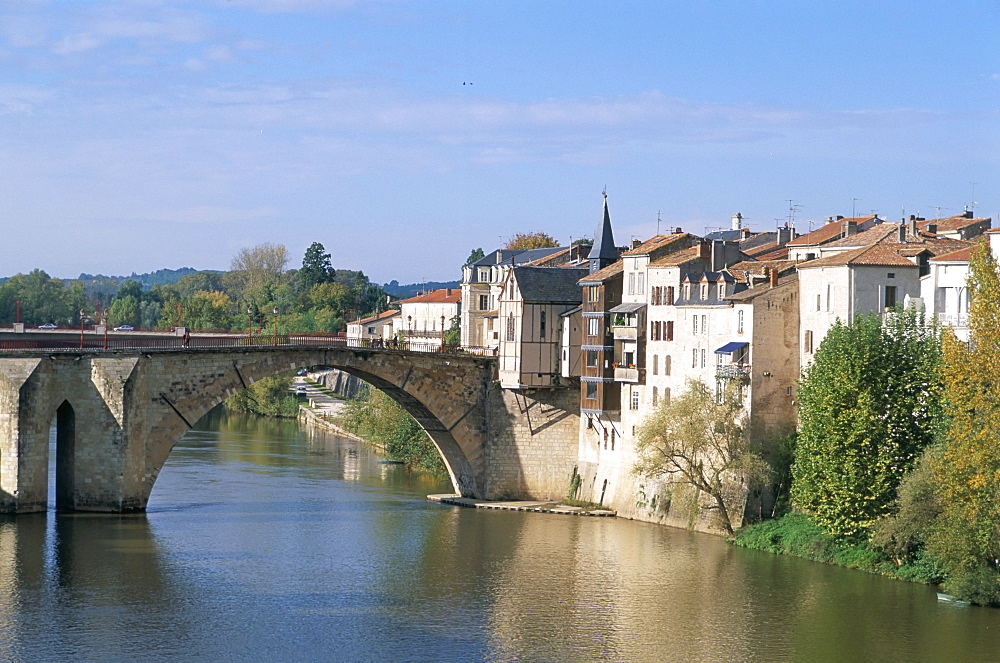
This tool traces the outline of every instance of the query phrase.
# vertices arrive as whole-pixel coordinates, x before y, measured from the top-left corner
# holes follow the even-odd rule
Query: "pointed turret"
[[[603,219],[601,225],[595,234],[595,240],[588,257],[590,274],[618,261],[618,251],[615,245],[607,202],[607,196],[605,192],[604,196]]]

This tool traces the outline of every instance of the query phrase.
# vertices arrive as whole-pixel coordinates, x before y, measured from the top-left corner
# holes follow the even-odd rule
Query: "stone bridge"
[[[435,443],[444,460],[456,491],[465,496],[533,496],[540,484],[531,480],[516,449],[521,435],[518,421],[528,417],[528,445],[546,425],[561,436],[575,427],[576,421],[564,421],[570,413],[536,406],[532,425],[529,398],[522,396],[524,407],[504,407],[509,399],[493,387],[494,359],[485,357],[337,347],[248,346],[241,348],[198,348],[154,350],[0,353],[0,512],[33,512],[47,509],[50,426],[56,421],[56,509],[66,510],[124,512],[145,509],[157,477],[174,445],[189,428],[221,401],[259,379],[297,368],[322,366],[342,369],[386,392],[414,416]],[[494,446],[493,476],[488,472],[487,441],[490,436],[504,449]],[[550,464],[568,479],[572,460]],[[504,467],[509,455],[520,467]]]

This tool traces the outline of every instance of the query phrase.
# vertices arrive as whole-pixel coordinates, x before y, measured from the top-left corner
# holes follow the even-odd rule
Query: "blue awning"
[[[730,342],[716,350],[714,354],[729,354],[734,352],[748,345],[748,342]]]

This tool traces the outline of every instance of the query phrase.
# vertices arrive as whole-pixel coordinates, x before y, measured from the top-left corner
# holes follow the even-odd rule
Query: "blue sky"
[[[724,226],[738,210],[753,228],[765,230],[788,217],[789,199],[796,205],[796,227],[804,232],[829,215],[876,212],[892,221],[915,212],[927,217],[955,215],[974,202],[977,216],[1000,217],[1000,57],[994,43],[1000,24],[1000,2],[679,2],[316,0],[135,0],[123,2],[19,0],[0,4],[0,213],[7,240],[0,243],[0,276],[41,268],[60,278],[87,273],[123,274],[166,268],[226,269],[239,248],[265,242],[285,244],[296,268],[310,243],[323,242],[337,268],[361,269],[377,282],[453,279],[472,248],[491,250],[516,232],[544,231],[565,242],[596,231],[605,186],[618,244],[657,233],[657,222],[697,233]]]

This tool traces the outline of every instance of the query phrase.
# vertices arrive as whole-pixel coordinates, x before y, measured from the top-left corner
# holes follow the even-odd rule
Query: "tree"
[[[923,449],[932,441],[940,418],[940,341],[936,327],[926,325],[922,310],[897,310],[884,318],[872,313],[847,324],[838,321],[827,334],[816,353],[814,361],[804,372],[798,393],[800,426],[793,467],[792,504],[812,513],[817,523],[830,533],[838,536],[866,538],[870,527],[878,519],[892,512],[901,478],[912,469]]]
[[[743,409],[734,385],[727,389],[720,401],[704,382],[689,380],[685,392],[677,398],[662,403],[640,426],[637,433],[636,451],[638,459],[633,468],[637,475],[651,479],[673,477],[704,492],[714,500],[721,527],[731,536],[734,530],[726,499],[728,493],[727,484],[741,480],[748,483],[763,480],[769,475],[769,469],[762,457],[753,447],[743,423]]]
[[[946,591],[983,605],[1000,605],[1000,498],[1000,375],[995,365],[1000,352],[1000,277],[996,262],[985,240],[981,240],[970,258],[970,274],[968,279],[970,343],[961,343],[950,331],[945,335],[943,364],[945,408],[949,423],[940,457],[933,469],[943,513],[936,520],[926,549],[944,568]]]
[[[250,300],[255,299],[269,282],[275,282],[279,280],[288,262],[286,246],[278,244],[263,243],[253,247],[241,249],[232,260],[231,268],[239,282],[240,296]]]
[[[469,266],[477,262],[485,257],[485,255],[482,248],[475,248],[470,254],[463,265],[463,267]]]
[[[336,272],[331,263],[331,255],[325,252],[324,246],[318,242],[313,242],[306,251],[302,263],[302,268],[298,271],[297,276],[300,291],[307,292],[314,286],[321,283],[327,283],[333,281]]]
[[[547,234],[542,232],[534,232],[532,233],[516,233],[507,243],[503,248],[510,250],[526,250],[540,248],[554,248],[559,246],[558,242],[553,238]]]

